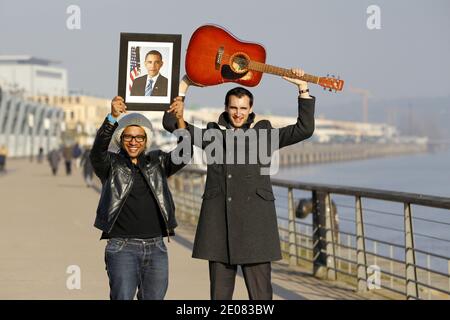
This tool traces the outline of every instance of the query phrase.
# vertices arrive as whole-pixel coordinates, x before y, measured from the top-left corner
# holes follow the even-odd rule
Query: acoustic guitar
[[[220,84],[226,82],[235,82],[248,87],[256,86],[261,80],[263,73],[266,73],[293,78],[297,78],[312,83],[317,84],[330,91],[334,90],[335,92],[343,90],[344,81],[338,78],[333,77],[320,77],[308,74],[298,77],[291,72],[291,70],[270,65],[265,64],[266,56],[266,52],[263,46],[255,43],[245,42],[238,39],[230,33],[222,28],[214,25],[204,25],[195,30],[191,37],[187,50],[185,64],[187,75],[192,82],[199,86],[210,86]]]

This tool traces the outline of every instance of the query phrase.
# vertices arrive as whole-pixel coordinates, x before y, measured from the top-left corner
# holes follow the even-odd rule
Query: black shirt
[[[167,236],[167,232],[165,227],[165,223],[155,198],[150,188],[138,166],[133,164],[133,184],[132,189],[127,198],[110,233],[103,233],[101,238],[106,239],[115,237],[124,238],[141,238],[143,239],[161,236]]]

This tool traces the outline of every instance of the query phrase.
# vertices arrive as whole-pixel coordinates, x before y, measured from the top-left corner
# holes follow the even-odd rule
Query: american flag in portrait
[[[136,47],[132,46],[131,49],[130,70],[130,76],[129,93],[131,93],[131,89],[134,81],[134,79],[140,75],[140,47]]]

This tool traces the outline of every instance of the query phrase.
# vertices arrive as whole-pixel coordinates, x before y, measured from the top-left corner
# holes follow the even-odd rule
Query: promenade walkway
[[[93,225],[99,194],[95,189],[86,187],[81,176],[81,170],[75,168],[71,176],[66,176],[62,164],[58,176],[52,176],[47,163],[31,162],[27,159],[9,159],[6,174],[0,175],[0,299],[109,299],[108,279],[105,271],[104,258],[105,241],[99,241],[100,233]],[[177,235],[167,244],[169,252],[170,278],[166,299],[209,299],[208,265],[206,261],[190,258],[194,232],[193,227],[181,226],[177,230]],[[289,269],[284,262],[273,264],[274,299],[360,299],[381,298],[372,294],[358,295],[348,286],[336,282],[322,281],[312,277],[307,271]],[[81,288],[69,290],[66,285],[68,277],[67,268],[74,265],[81,269]],[[242,275],[237,280],[234,299],[248,299]]]

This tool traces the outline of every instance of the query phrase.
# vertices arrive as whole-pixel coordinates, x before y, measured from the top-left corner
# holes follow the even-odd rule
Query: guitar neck
[[[270,65],[254,61],[249,61],[248,65],[248,69],[264,73],[267,73],[280,76],[285,76],[291,78],[295,78],[308,82],[318,84],[319,82],[319,77],[317,76],[306,74],[300,77],[296,76],[291,70]]]

